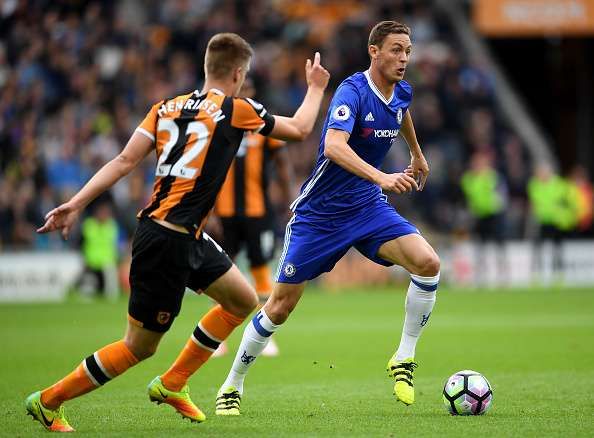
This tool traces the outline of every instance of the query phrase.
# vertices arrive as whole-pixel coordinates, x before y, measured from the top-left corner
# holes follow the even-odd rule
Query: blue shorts
[[[385,200],[381,199],[355,214],[349,214],[348,219],[335,219],[310,215],[294,215],[287,225],[283,251],[277,272],[276,281],[282,283],[298,283],[316,278],[322,273],[331,271],[334,266],[347,252],[353,246],[367,258],[381,265],[388,266],[393,264],[376,255],[380,246],[386,242],[408,234],[419,234],[418,229],[404,218]]]

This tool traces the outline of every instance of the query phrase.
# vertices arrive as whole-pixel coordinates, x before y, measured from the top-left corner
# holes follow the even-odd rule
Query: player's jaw
[[[397,66],[392,69],[392,71],[390,75],[390,79],[393,79],[394,82],[397,82],[403,79],[405,74],[406,68],[406,66]]]
[[[397,82],[403,79],[405,74],[408,63],[408,57],[403,55],[396,56],[392,54],[389,54],[384,65],[384,73],[386,77],[390,79],[391,82]]]
[[[380,65],[380,69],[383,77],[390,83],[396,83],[403,80],[406,70],[407,64],[400,62],[396,60],[385,60],[385,62]]]

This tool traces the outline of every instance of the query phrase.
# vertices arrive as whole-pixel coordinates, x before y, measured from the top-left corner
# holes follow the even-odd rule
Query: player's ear
[[[233,80],[234,84],[243,84],[245,78],[247,74],[247,72],[249,68],[246,64],[245,66],[241,66],[237,67],[234,71]]]
[[[368,45],[368,53],[371,59],[375,59],[377,57],[379,50],[378,46],[374,45],[370,45],[369,47]]]
[[[241,80],[242,71],[242,67],[236,67],[233,71],[233,77],[232,75],[233,82],[234,84],[238,84]]]

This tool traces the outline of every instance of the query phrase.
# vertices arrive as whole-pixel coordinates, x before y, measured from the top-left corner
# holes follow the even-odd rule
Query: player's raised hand
[[[62,237],[66,240],[68,239],[68,235],[72,226],[80,214],[80,211],[69,203],[65,203],[48,212],[45,217],[46,221],[44,225],[37,230],[37,233],[45,233],[57,230],[61,230]]]
[[[425,185],[430,170],[427,162],[424,156],[421,154],[419,155],[411,155],[411,165],[408,167],[412,169],[413,176],[418,182],[419,190],[422,191]]]
[[[414,189],[415,190],[419,190],[419,186],[413,177],[406,171],[402,173],[383,174],[379,182],[379,186],[384,190],[390,191],[398,194],[403,193],[410,192]]]
[[[313,63],[310,59],[307,59],[305,68],[306,76],[306,80],[309,87],[316,87],[324,90],[328,83],[330,77],[330,73],[320,64],[321,56],[319,52],[315,52]]]

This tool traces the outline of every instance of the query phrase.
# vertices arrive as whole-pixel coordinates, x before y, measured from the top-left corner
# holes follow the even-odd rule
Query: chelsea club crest
[[[295,275],[296,271],[296,267],[291,263],[286,263],[288,264],[285,264],[283,271],[286,277],[291,277]]]
[[[402,108],[398,108],[397,113],[397,120],[398,124],[401,124],[402,122],[403,115]]]

